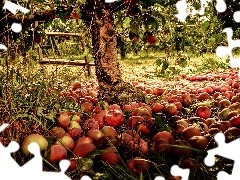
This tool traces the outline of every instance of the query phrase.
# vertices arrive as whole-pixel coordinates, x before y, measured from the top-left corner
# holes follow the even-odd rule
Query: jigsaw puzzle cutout
[[[232,170],[232,174],[231,175],[223,171],[220,171],[217,176],[217,179],[220,180],[226,180],[226,179],[230,180],[234,180],[239,179],[240,173],[239,168],[240,170],[240,159],[239,154],[240,144],[240,140],[239,138],[232,141],[228,143],[225,142],[225,137],[223,133],[217,133],[214,137],[214,138],[218,145],[219,146],[213,149],[209,150],[208,149],[208,154],[204,160],[204,162],[206,165],[211,167],[212,166],[215,164],[215,156],[217,155],[230,159],[234,161],[234,165]]]
[[[171,175],[174,176],[180,176],[183,178],[180,180],[188,180],[190,172],[190,170],[188,169],[183,169],[181,168],[177,165],[173,165],[171,168]],[[165,180],[165,178],[161,176],[156,176],[154,180]]]

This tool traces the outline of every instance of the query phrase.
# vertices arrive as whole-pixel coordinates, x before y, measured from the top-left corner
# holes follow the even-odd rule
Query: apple
[[[183,107],[182,103],[180,102],[174,102],[174,103],[176,106],[178,111],[182,111]]]
[[[186,120],[182,119],[175,121],[178,123],[176,124],[181,124],[182,125],[186,128],[187,128],[189,124]]]
[[[224,125],[218,122],[216,122],[212,124],[208,127],[211,129],[212,128],[217,128],[222,132],[224,132],[226,130]]]
[[[111,110],[117,110],[122,111],[120,106],[117,104],[113,104],[109,106],[108,108],[109,112]]]
[[[23,140],[21,144],[21,148],[22,152],[26,155],[29,155],[30,153],[28,149],[28,147],[32,142],[36,142],[39,146],[41,151],[44,150],[46,150],[48,146],[48,142],[46,138],[39,134],[31,134],[27,136],[23,139]]]
[[[57,139],[59,139],[63,137],[64,136],[71,136],[69,134],[65,132],[66,133],[60,132],[56,134],[55,137]]]
[[[66,159],[67,159],[67,152],[66,148],[61,145],[55,145],[57,144],[53,145],[52,145],[50,149],[50,151],[49,162],[53,164],[54,163],[60,162],[61,160]]]
[[[118,127],[124,123],[124,118],[125,118],[122,112],[118,110],[110,110],[109,112],[108,110],[105,120],[105,125],[114,127],[114,128]]]
[[[228,108],[224,108],[219,114],[219,118],[222,120],[227,120],[228,118],[228,116],[231,110]]]
[[[230,111],[230,113],[228,115],[228,119],[232,119],[231,118],[238,115],[239,113],[240,115],[239,111],[235,110],[236,111]]]
[[[126,105],[124,105],[122,109],[123,112],[131,112],[135,109],[134,108],[132,105],[128,104]]]
[[[68,149],[71,150],[74,148],[75,144],[74,140],[69,136],[63,136],[63,137],[57,140],[55,144],[60,145],[62,145]]]
[[[76,142],[75,141],[75,146],[79,144],[88,143],[92,143],[93,145],[93,141],[90,137],[84,136],[81,137],[80,136]]]
[[[119,155],[118,155],[116,150],[111,146],[106,148],[102,151],[104,152],[100,154],[100,157],[102,161],[106,162],[110,165],[115,165],[119,163],[120,162],[120,158]]]
[[[152,118],[152,114],[149,110],[151,109],[151,107],[147,108],[149,107],[138,107],[140,108],[135,108],[132,113],[132,116],[141,116],[145,119],[147,119]]]
[[[73,140],[76,140],[78,137],[83,135],[83,130],[80,128],[70,128],[72,129],[68,129],[68,133]]]
[[[146,155],[147,154],[149,150],[148,145],[146,141],[140,138],[141,139],[137,138],[133,138],[132,140],[128,141],[127,146],[128,144],[127,148],[131,151],[137,152],[136,151],[144,155]]]
[[[61,115],[57,118],[58,122],[61,127],[66,128],[69,126],[70,122],[70,116],[68,114],[64,113],[65,114],[59,114]]]
[[[216,119],[214,118],[207,118],[206,120],[206,124],[209,126],[213,123],[217,122],[216,121]]]
[[[185,128],[182,133],[182,137],[184,140],[188,140],[190,138],[194,136],[200,136],[201,134],[200,130],[197,128],[193,126],[188,126],[190,127]]]
[[[204,101],[210,99],[210,95],[206,92],[201,93],[198,97],[199,102],[200,101]]]
[[[162,131],[157,133],[153,136],[152,140],[153,142],[158,139],[163,139],[167,140],[170,144],[174,141],[174,139],[172,135],[172,134],[167,131]]]
[[[187,141],[183,140],[175,140],[172,144],[172,145],[176,145],[177,146],[172,146],[171,149],[171,153],[174,154],[172,155],[176,157],[180,157],[191,158],[192,156],[192,150],[188,149],[187,148],[191,148],[191,146]],[[178,147],[178,146],[182,146],[183,147]],[[184,148],[185,146],[186,148]]]
[[[208,134],[213,135],[218,134],[216,133],[222,132],[217,128],[210,128],[207,132]]]
[[[230,119],[230,123],[231,123],[233,127],[240,127],[240,114],[236,116],[235,116]]]
[[[158,87],[157,87],[153,89],[153,95],[160,96],[164,93],[165,89]]]
[[[82,129],[85,131],[90,130],[98,130],[99,129],[99,125],[98,121],[94,120],[96,119],[90,118],[88,119],[86,119],[82,125]]]
[[[71,121],[76,121],[77,123],[81,123],[81,117],[79,115],[75,114],[71,117]]]
[[[156,36],[150,35],[149,34],[146,38],[147,43],[151,45],[151,44],[155,44],[157,41],[157,40]]]
[[[77,157],[86,157],[88,154],[89,153],[95,150],[96,148],[96,146],[94,144],[90,143],[80,143],[79,145],[79,143],[74,147],[73,152]]]
[[[226,138],[227,141],[231,140],[235,138],[239,138],[240,134],[240,130],[238,128],[234,127],[230,127],[229,129],[224,132],[224,134]]]
[[[206,150],[207,147],[209,142],[207,138],[204,136],[194,136],[190,138],[186,141],[191,145],[191,147],[202,150]]]
[[[196,160],[191,158],[186,158],[188,159],[183,160],[181,164],[183,167],[183,168],[187,168],[191,170],[191,169],[200,167],[200,165]]]
[[[209,107],[205,106],[201,106],[197,108],[196,113],[197,116],[205,119],[209,118],[211,115],[211,111]]]
[[[76,121],[70,121],[69,125],[70,126],[66,128],[68,129],[77,128],[81,129],[81,128],[80,124]]]
[[[130,128],[134,128],[135,127],[139,124],[143,123],[144,119],[142,116],[132,116],[128,119],[127,124],[127,126]]]
[[[204,87],[205,91],[209,94],[213,94],[214,91],[212,87],[208,86]]]
[[[141,134],[146,135],[150,135],[150,128],[145,124],[140,124],[138,125],[137,126],[137,130],[141,132]]]
[[[226,130],[227,130],[232,127],[231,123],[228,121],[217,121],[220,123],[224,125],[225,129]]]
[[[88,130],[86,134],[86,135],[95,141],[97,141],[101,139],[103,136],[104,138],[104,135],[101,130]]]
[[[219,103],[221,108],[225,108],[230,106],[231,104],[231,102],[227,99],[222,99]]]
[[[56,126],[54,127],[50,130],[50,133],[55,136],[56,136],[56,134],[60,133],[58,132],[66,133],[66,131],[61,127]]]
[[[93,120],[94,118],[96,122],[97,121],[99,125],[99,129],[103,128],[104,126],[104,119],[102,115],[100,114],[93,114],[92,116]]]
[[[78,163],[76,159],[75,158],[71,158],[69,159],[70,163],[70,164],[67,170],[69,171],[73,171],[76,170]]]
[[[159,138],[160,139],[156,139],[153,143],[153,146],[154,150],[158,152],[160,151],[164,153],[170,153],[171,149],[169,142],[167,140]]]
[[[147,173],[149,169],[149,165],[147,160],[143,159],[144,158],[135,157],[135,158],[128,160],[126,164],[129,170],[135,174],[140,175],[142,172],[142,174],[146,174]]]
[[[152,108],[153,113],[157,113],[161,112],[164,108],[164,106],[163,105],[159,103],[155,103],[153,106],[153,110]]]
[[[81,104],[81,109],[83,112],[87,112],[92,111],[94,107],[92,102],[85,102]]]
[[[207,131],[209,129],[206,123],[202,122],[196,122],[191,125],[194,127],[195,127],[200,130],[201,133]]]
[[[177,125],[172,133],[174,136],[178,136],[182,134],[182,133],[185,128],[182,124],[177,124]]]
[[[178,114],[177,108],[175,104],[171,103],[172,104],[168,104],[164,109],[164,111],[169,115],[173,115],[171,116],[176,115]]]

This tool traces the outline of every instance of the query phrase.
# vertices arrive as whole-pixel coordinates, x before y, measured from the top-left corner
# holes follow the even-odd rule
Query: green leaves
[[[205,21],[202,25],[202,29],[205,33],[209,28],[210,26],[210,22],[209,21]]]

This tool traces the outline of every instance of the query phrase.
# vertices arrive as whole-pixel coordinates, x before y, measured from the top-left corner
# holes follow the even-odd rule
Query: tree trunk
[[[92,21],[92,26],[90,27],[92,36],[93,54],[95,62],[96,68],[96,76],[98,81],[99,89],[98,96],[99,100],[102,100],[112,104],[116,103],[122,106],[131,102],[144,102],[144,96],[141,90],[134,87],[129,83],[123,81],[121,72],[119,66],[120,66],[118,61],[117,52],[117,35],[114,22],[114,19],[110,10],[102,10],[102,12],[96,13],[95,17]]]

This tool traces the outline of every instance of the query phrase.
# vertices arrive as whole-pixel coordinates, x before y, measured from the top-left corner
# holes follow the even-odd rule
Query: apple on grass
[[[186,141],[191,145],[191,147],[202,150],[206,150],[208,143],[209,143],[207,138],[204,136],[194,136],[190,138]]]
[[[172,146],[171,148],[171,152],[175,157],[179,157],[180,159],[180,157],[191,158],[192,156],[192,150],[191,150],[187,148],[191,148],[191,146],[187,141],[183,140],[178,139],[180,140],[175,140],[172,144],[172,145],[176,145],[177,146]],[[179,147],[180,146],[182,147]]]
[[[58,145],[62,145],[68,149],[71,150],[74,148],[75,144],[74,140],[69,136],[63,136],[63,137],[57,140],[56,143]]]
[[[56,126],[54,127],[49,131],[53,134],[52,135],[56,136],[56,134],[61,133],[59,132],[66,133],[66,131],[61,127]]]
[[[119,163],[120,162],[120,158],[118,154],[117,153],[117,152],[114,147],[111,146],[106,148],[102,151],[104,152],[100,154],[100,157],[102,161],[106,162],[110,165],[115,165]]]
[[[86,157],[88,154],[89,153],[95,150],[96,148],[96,146],[94,144],[90,143],[81,143],[79,144],[78,144],[74,147],[73,152],[77,157]]]
[[[67,159],[67,151],[65,147],[61,145],[58,145],[54,144],[56,145],[52,145],[50,149],[50,153],[49,160],[50,163],[55,163],[59,162],[64,159]]]
[[[147,173],[149,169],[149,165],[147,160],[146,160],[142,158],[136,157],[127,161],[127,166],[129,170],[135,174],[140,175],[142,172],[142,174],[146,174]]]
[[[227,120],[230,112],[232,111],[228,108],[224,108],[219,114],[219,118],[222,120]]]
[[[197,128],[193,126],[188,126],[190,127],[185,128],[182,133],[182,137],[184,140],[188,140],[190,138],[194,136],[200,136],[201,134],[200,130]]]
[[[172,135],[172,134],[167,131],[163,131],[159,132],[153,136],[152,140],[153,142],[158,139],[163,139],[167,140],[170,144],[174,141],[174,139]]]
[[[22,152],[26,155],[29,155],[30,153],[28,149],[28,147],[32,142],[36,142],[39,146],[41,151],[42,150],[46,150],[48,146],[48,142],[46,138],[39,134],[31,134],[27,136],[26,136],[23,140],[21,144],[21,148]]]
[[[88,143],[92,143],[93,145],[93,139],[90,139],[92,138],[85,136],[81,136],[83,137],[79,137],[77,141],[75,142],[75,146],[77,146],[79,144]]]
[[[160,138],[158,139],[156,139],[153,143],[153,149],[158,152],[160,151],[160,152],[168,154],[169,152],[170,154],[171,147],[168,141],[164,139]]]
[[[178,113],[176,105],[172,103],[168,104],[164,109],[164,111],[169,115],[173,115],[171,116],[176,115],[178,114]]]
[[[211,115],[211,111],[209,107],[205,106],[201,106],[197,108],[196,113],[197,116],[205,119],[209,118]]]
[[[59,114],[61,115],[57,118],[58,122],[61,127],[66,128],[69,126],[70,122],[70,116],[68,114],[64,113],[65,114]]]

